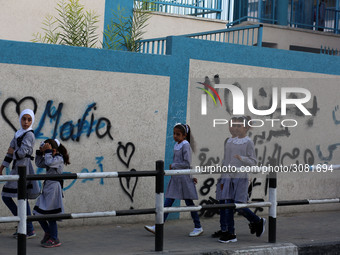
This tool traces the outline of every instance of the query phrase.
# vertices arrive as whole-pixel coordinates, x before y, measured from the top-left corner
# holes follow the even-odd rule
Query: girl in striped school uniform
[[[38,168],[46,168],[46,174],[62,174],[64,166],[70,164],[67,149],[56,139],[48,139],[40,146],[40,150],[37,150],[35,162]],[[33,212],[36,215],[44,215],[64,213],[62,186],[63,180],[45,180],[43,186],[42,193],[38,198],[35,206]],[[45,234],[41,241],[41,245],[46,248],[59,247],[61,244],[58,237],[58,229],[56,220],[41,220],[39,222]]]
[[[236,167],[256,165],[257,161],[253,141],[246,135],[250,127],[247,122],[252,119],[249,117],[241,116],[243,117],[232,118],[233,123],[230,132],[233,136],[225,142],[224,153],[223,166],[232,166]],[[248,203],[248,174],[244,172],[223,173],[220,180],[217,185],[216,198],[222,203]],[[221,210],[220,219],[221,230],[212,235],[214,237],[219,237],[219,242],[226,243],[233,242],[237,242],[234,224],[234,209],[224,209],[226,210]],[[248,207],[236,210],[250,222],[249,226],[251,233],[259,237],[263,234],[266,220],[257,216]]]
[[[197,178],[192,178],[188,175],[180,175],[176,176],[172,176],[170,180],[165,194],[165,198],[164,207],[171,207],[175,200],[175,199],[184,200],[187,206],[194,206],[193,200],[197,200],[198,197],[195,185],[197,182]],[[191,169],[191,158],[190,133],[190,129],[189,125],[179,123],[174,126],[173,133],[173,137],[176,143],[174,147],[173,163],[170,165],[170,169]],[[194,223],[194,230],[188,234],[192,237],[201,235],[203,231],[198,214],[195,210],[190,213]],[[145,226],[145,229],[155,234],[155,226]],[[164,221],[166,221],[169,213],[164,213]]]
[[[27,174],[35,174],[31,161],[32,159],[33,149],[35,142],[35,136],[32,128],[34,121],[34,115],[33,111],[29,109],[25,109],[20,113],[19,121],[21,128],[16,132],[14,137],[11,141],[5,158],[0,167],[0,173],[2,176],[3,169],[10,166],[11,162],[13,161],[12,169],[10,175],[18,175],[18,166],[26,166]],[[13,198],[17,197],[18,187],[18,181],[7,181],[2,190],[2,199],[13,215],[17,216],[17,206],[13,200]],[[27,184],[27,198],[30,199],[35,199],[39,194],[39,187],[37,181],[29,181]],[[27,238],[31,238],[36,236],[32,222],[27,222]],[[31,210],[27,199],[27,202],[27,215],[31,215]],[[17,232],[13,234],[13,237],[17,238]]]

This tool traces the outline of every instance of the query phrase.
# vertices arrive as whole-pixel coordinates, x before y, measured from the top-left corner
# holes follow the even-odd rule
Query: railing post
[[[263,31],[263,24],[260,24],[258,29],[257,44],[258,47],[262,47],[262,43]]]
[[[288,24],[288,19],[289,1],[287,0],[279,0],[281,1],[277,1],[277,7],[276,5],[277,15],[277,23],[278,25],[287,26]],[[293,6],[291,5],[292,11],[291,9],[291,13],[293,10]],[[275,12],[273,9],[273,14],[275,14]],[[275,19],[276,18],[273,18],[273,22]],[[291,20],[292,20],[292,15],[291,18],[290,16]],[[275,2],[274,0],[273,2]]]
[[[164,216],[164,161],[160,160],[156,162],[156,172],[157,170],[156,179],[156,202],[155,206],[156,210],[155,219],[155,251],[163,251],[163,238]]]
[[[340,8],[339,4],[339,0],[336,1],[335,20],[334,28],[335,30],[335,34],[339,34],[338,28],[339,18],[339,6]]]
[[[221,10],[222,8],[222,0],[217,0],[217,6],[214,7],[218,9]],[[216,19],[221,19],[221,11],[220,11],[216,13]]]
[[[26,180],[26,166],[18,166],[19,179],[18,182],[18,215],[20,219],[18,226],[17,233],[18,233],[17,252],[18,255],[26,255],[26,235],[27,229],[26,230],[27,223],[26,225],[27,219],[27,214],[26,193],[27,189]]]
[[[273,172],[269,172],[269,201],[272,205],[269,208],[269,221],[268,226],[269,230],[268,237],[268,242],[271,243],[275,243],[276,241],[276,226],[277,206],[277,173]]]
[[[262,0],[258,1],[258,22],[262,22],[261,17],[262,19],[262,7],[263,9],[262,5],[262,1],[260,1]]]

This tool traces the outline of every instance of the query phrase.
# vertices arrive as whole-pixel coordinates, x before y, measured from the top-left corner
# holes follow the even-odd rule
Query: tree
[[[68,2],[61,0],[56,9],[58,13],[58,17],[54,17],[50,15],[46,16],[42,27],[44,34],[38,33],[33,34],[34,38],[32,41],[36,42],[74,46],[85,47],[95,47],[98,42],[98,34],[96,33],[98,20],[99,16],[93,11],[85,11],[84,6],[79,3],[79,0],[68,0]]]
[[[117,11],[113,11],[113,18],[110,23],[104,31],[104,39],[102,44],[103,48],[117,50],[126,50],[134,52],[139,52],[140,48],[140,42],[143,38],[142,37],[145,32],[144,30],[147,25],[147,22],[151,16],[151,13],[154,9],[154,4],[149,0],[140,0],[135,2],[135,7],[133,11],[133,15],[127,16],[127,10],[118,6]]]

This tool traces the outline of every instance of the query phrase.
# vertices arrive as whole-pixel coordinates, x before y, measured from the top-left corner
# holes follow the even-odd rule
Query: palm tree
[[[154,9],[154,5],[151,0],[139,0],[135,2],[135,7],[132,15],[128,16],[126,15],[127,11],[125,8],[121,8],[118,5],[117,11],[113,11],[113,18],[110,23],[104,31],[104,39],[102,44],[104,48],[108,49],[121,50],[125,50],[135,52],[139,52],[140,48],[140,42],[143,38],[142,37],[145,32],[144,30],[147,25],[147,22],[151,16],[151,13]]]
[[[98,34],[96,34],[98,20],[99,16],[93,11],[85,11],[84,6],[79,3],[79,0],[68,0],[68,2],[61,0],[56,9],[58,13],[58,17],[54,17],[50,15],[46,15],[43,25],[44,34],[38,33],[32,34],[35,38],[31,41],[36,42],[74,46],[85,47],[95,47],[98,42]]]

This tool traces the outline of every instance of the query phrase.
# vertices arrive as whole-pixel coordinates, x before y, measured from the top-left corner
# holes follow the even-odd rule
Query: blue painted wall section
[[[118,6],[121,10],[124,9],[125,9],[124,17],[126,15],[128,16],[133,14],[133,10],[134,0],[106,0],[105,3],[104,23],[104,27],[103,31],[104,31],[114,18],[114,12],[116,12],[117,14],[118,8]],[[103,42],[105,43],[104,36],[103,38]]]

